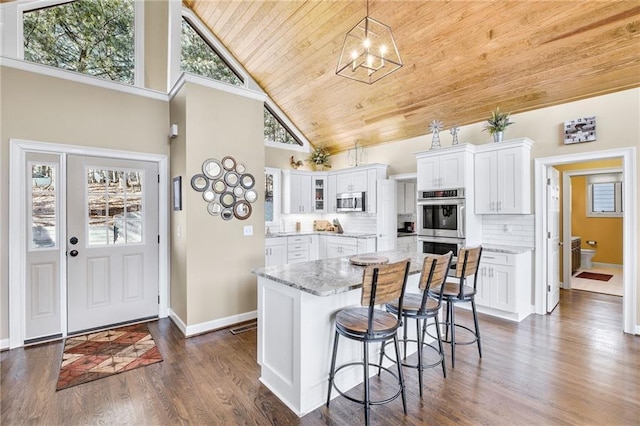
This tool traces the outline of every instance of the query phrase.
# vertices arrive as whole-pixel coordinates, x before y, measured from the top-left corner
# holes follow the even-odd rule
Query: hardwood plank
[[[371,409],[372,424],[515,425],[545,424],[564,425],[636,425],[640,414],[640,337],[622,334],[622,298],[579,291],[562,290],[560,304],[552,314],[543,316],[532,315],[518,324],[480,314],[480,322],[483,344],[483,358],[479,359],[475,346],[457,348],[455,371],[448,367],[447,378],[443,378],[439,368],[425,371],[424,397],[419,398],[417,372],[406,368],[408,415],[403,414],[400,399]],[[257,364],[256,329],[235,335],[223,330],[185,339],[169,319],[162,319],[148,325],[164,359],[163,362],[57,392],[55,388],[62,349],[61,342],[2,352],[0,356],[1,370],[0,423],[8,425],[21,424],[65,425],[88,424],[156,425],[161,424],[205,424],[352,425],[364,422],[363,408],[342,398],[333,399],[329,408],[322,407],[299,419],[258,381],[260,368]],[[391,389],[373,377],[372,390],[385,392]],[[458,310],[456,318],[470,325],[471,318],[467,311]]]

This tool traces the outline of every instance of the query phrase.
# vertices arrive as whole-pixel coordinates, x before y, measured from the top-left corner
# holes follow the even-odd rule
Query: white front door
[[[69,333],[157,316],[159,291],[158,272],[159,227],[158,222],[158,163],[69,155],[67,161],[67,312]]]
[[[559,222],[560,218],[559,203],[559,171],[555,168],[548,166],[547,171],[547,250],[547,312],[551,312],[559,302],[560,293],[559,280]]]

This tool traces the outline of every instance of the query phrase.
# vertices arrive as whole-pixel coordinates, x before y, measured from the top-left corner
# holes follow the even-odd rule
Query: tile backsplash
[[[482,215],[483,237],[483,243],[488,244],[498,244],[530,247],[535,247],[535,236],[534,215]]]
[[[270,227],[269,232],[294,232],[296,229],[296,223],[300,222],[300,232],[309,232],[313,231],[313,220],[326,220],[331,222],[336,218],[339,220],[345,233],[376,234],[376,214],[359,213],[335,214],[323,214],[313,215],[309,214],[299,215],[281,215],[281,219],[278,225]]]

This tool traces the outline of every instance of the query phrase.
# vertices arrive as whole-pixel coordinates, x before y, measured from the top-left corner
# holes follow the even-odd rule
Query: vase
[[[323,164],[319,164],[315,163],[314,165],[315,171],[322,171],[324,170],[324,166]]]
[[[502,131],[498,131],[493,134],[494,143],[497,143],[502,142],[503,138],[503,133]]]

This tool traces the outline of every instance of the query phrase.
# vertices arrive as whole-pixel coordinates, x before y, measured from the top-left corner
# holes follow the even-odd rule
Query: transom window
[[[592,175],[587,178],[587,200],[588,204],[587,209],[587,216],[594,217],[619,217],[623,215],[622,196],[622,173],[616,173],[614,174],[604,174]]]
[[[143,193],[144,175],[142,171],[136,170],[107,170],[99,168],[87,168],[88,234],[89,246],[119,244],[142,243],[143,219]]]
[[[134,68],[135,49],[134,36],[134,0],[79,0],[49,7],[25,11],[23,15],[23,43],[25,60],[128,84],[134,84],[135,75]]]
[[[238,86],[244,86],[244,81],[216,51],[194,28],[184,17],[182,20],[181,45],[181,69],[184,71],[210,78]]]

